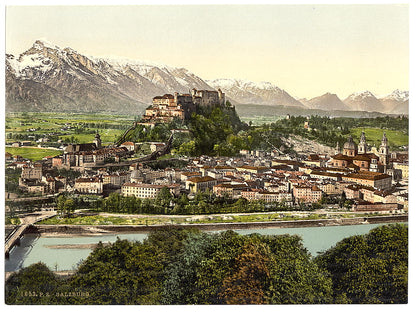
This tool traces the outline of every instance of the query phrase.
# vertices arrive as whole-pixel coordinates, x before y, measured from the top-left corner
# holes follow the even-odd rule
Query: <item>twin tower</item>
[[[360,138],[360,142],[357,146],[350,135],[347,141],[343,147],[343,155],[347,156],[354,157],[358,155],[367,155],[372,154],[378,156],[379,160],[382,165],[387,165],[389,162],[389,153],[388,140],[384,132],[381,140],[381,144],[378,151],[374,148],[370,149],[369,145],[367,144],[365,134],[363,130]],[[337,142],[337,148],[339,151],[339,146]]]

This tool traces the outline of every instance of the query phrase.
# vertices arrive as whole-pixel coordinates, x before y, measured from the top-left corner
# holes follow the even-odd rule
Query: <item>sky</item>
[[[328,92],[335,93],[342,99],[354,92],[368,90],[377,95],[386,95],[396,89],[409,90],[409,6],[405,4],[352,4],[322,5],[177,5],[103,6],[6,6],[5,52],[18,55],[31,47],[36,39],[44,39],[61,47],[70,47],[82,54],[100,57],[107,56],[153,61],[177,67],[184,67],[203,79],[232,78],[271,82],[297,98],[311,98]]]

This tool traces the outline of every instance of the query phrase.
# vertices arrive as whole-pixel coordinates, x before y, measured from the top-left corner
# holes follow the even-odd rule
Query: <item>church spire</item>
[[[368,149],[366,141],[366,139],[364,131],[362,131],[360,139],[360,143],[358,145],[358,154],[366,154]]]
[[[386,134],[384,131],[380,146],[379,151],[380,162],[384,165],[388,165],[389,161],[389,153],[388,140],[386,136]]]

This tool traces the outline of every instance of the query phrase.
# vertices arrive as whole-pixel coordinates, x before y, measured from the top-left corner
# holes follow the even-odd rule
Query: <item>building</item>
[[[328,172],[326,171],[322,171],[312,170],[310,173],[310,177],[315,179],[324,180],[341,181],[341,174]]]
[[[196,177],[190,178],[186,181],[185,186],[187,190],[188,190],[192,193],[196,193],[200,191],[212,191],[213,187],[219,182],[216,179],[208,176],[204,176],[206,177]]]
[[[111,159],[117,162],[120,158],[128,155],[129,151],[124,147],[113,147],[111,148],[101,148],[96,150],[86,151],[71,152],[67,152],[63,154],[62,165],[68,167],[93,167],[103,164]]]
[[[259,200],[269,203],[274,202],[283,202],[287,204],[292,205],[293,203],[293,196],[291,192],[272,192],[259,189],[246,189],[241,191],[241,197],[247,199],[248,201]]]
[[[344,144],[343,149],[343,155],[353,157],[357,155],[358,153],[358,151],[357,146],[353,140],[352,136],[350,135],[346,143]]]
[[[74,190],[79,193],[86,194],[102,194],[103,192],[103,181],[101,178],[97,177],[93,177],[91,178],[79,178],[75,180]]]
[[[379,149],[379,153],[380,161],[383,166],[387,166],[389,163],[389,153],[388,140],[386,136],[386,134],[384,131],[383,136],[381,142],[380,148]]]
[[[379,151],[374,146],[371,150],[366,141],[365,133],[363,131],[361,134],[360,142],[357,147],[351,136],[348,138],[343,147],[343,152],[332,156],[328,163],[328,166],[339,168],[347,168],[353,171],[361,171],[382,172],[386,173],[388,168],[390,168],[388,150],[389,152],[388,141],[385,133],[384,132]]]
[[[135,152],[135,144],[132,142],[125,142],[121,144],[120,143],[120,147],[124,147],[130,152]]]
[[[311,186],[297,186],[293,187],[293,196],[297,202],[310,203],[315,203],[320,201],[323,195],[323,192],[315,185]]]
[[[408,162],[393,162],[393,169],[396,169],[401,171],[402,178],[404,179],[408,179],[409,177],[409,166]]]
[[[360,143],[358,145],[358,154],[367,154],[368,150],[369,150],[368,146],[366,142],[366,139],[364,131],[362,131],[360,139]]]
[[[226,183],[222,183],[213,186],[213,193],[218,196],[223,197],[228,196],[226,197],[233,198],[237,198],[241,197],[241,193],[243,190],[247,190],[248,188],[246,184],[238,184]]]
[[[362,185],[366,186],[370,186],[377,189],[383,190],[387,190],[391,189],[392,185],[392,177],[389,175],[383,173],[379,173],[367,171],[368,172],[353,173],[347,174],[349,175],[342,176],[342,180],[347,182],[351,182]]]
[[[164,150],[166,146],[166,143],[155,142],[151,142],[153,143],[150,143],[150,150],[152,153],[155,152],[159,152]]]
[[[24,166],[23,165],[21,176],[22,179],[35,179],[40,180],[42,177],[43,168],[42,170],[42,164],[36,163],[34,164],[28,164]]]
[[[310,167],[318,167],[322,166],[323,162],[319,155],[314,154],[310,154],[307,159],[303,161],[304,164]]]
[[[130,182],[131,172],[116,172],[118,173],[103,175],[102,180],[103,178],[103,186],[110,188],[120,188],[124,183],[129,182]]]
[[[170,191],[172,195],[177,196],[179,195],[180,188],[180,184],[158,185],[151,184],[135,183],[124,183],[121,189],[121,194],[124,196],[133,196],[139,198],[155,198],[162,188],[167,187]]]
[[[145,122],[152,121],[160,121],[167,122],[173,120],[174,118],[187,119],[191,116],[192,112],[195,112],[197,106],[202,106],[225,105],[225,94],[219,89],[216,91],[192,89],[191,94],[180,94],[176,92],[173,94],[166,94],[162,96],[157,96],[153,98],[152,103],[145,111],[145,115],[143,115],[143,119]]]
[[[269,168],[262,166],[256,166],[244,165],[239,167],[238,167],[235,169],[239,172],[247,172],[255,174],[265,173],[264,172],[269,170]]]
[[[189,172],[182,172],[180,175],[180,179],[182,182],[186,182],[189,179],[193,177],[201,177],[202,175],[202,173],[201,172],[191,171]]]

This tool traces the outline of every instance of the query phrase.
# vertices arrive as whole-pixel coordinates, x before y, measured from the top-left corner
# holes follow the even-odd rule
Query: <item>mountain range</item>
[[[291,107],[302,109],[319,109],[327,111],[371,111],[398,114],[408,114],[408,91],[396,90],[387,96],[377,97],[368,91],[355,93],[341,101],[337,95],[328,93],[308,100],[304,99],[299,100],[270,82],[255,82],[238,79],[226,79],[204,80],[186,69],[146,61],[92,57],[83,55],[70,48],[62,48],[42,40],[37,40],[30,49],[17,56],[6,54],[6,111],[67,111],[90,112],[104,111],[139,114],[151,103],[154,96],[175,92],[188,93],[192,88],[210,90],[221,89],[229,100],[238,107],[245,104]]]

